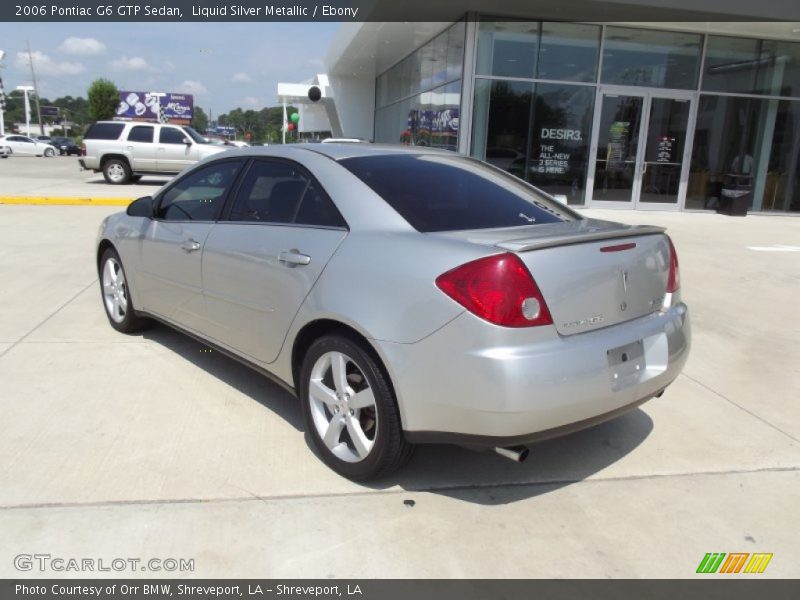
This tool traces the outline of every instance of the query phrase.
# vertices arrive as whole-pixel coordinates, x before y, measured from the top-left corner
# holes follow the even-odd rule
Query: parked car
[[[20,156],[36,156],[53,157],[57,152],[56,148],[50,144],[33,139],[27,136],[16,134],[12,134],[4,136],[0,136],[0,144],[11,148],[13,154]]]
[[[485,163],[444,151],[363,144],[318,144],[245,149],[205,159],[151,196],[139,199],[102,223],[96,253],[102,302],[112,328],[133,333],[155,319],[183,331],[270,376],[299,397],[310,438],[329,467],[349,478],[362,480],[389,474],[408,460],[414,444],[433,442],[492,449],[517,461],[526,458],[527,444],[611,419],[664,392],[685,365],[690,345],[689,311],[681,299],[677,254],[663,228],[587,219],[528,184]]]
[[[47,135],[38,135],[34,138],[38,141],[43,142],[48,144],[52,144],[52,137]]]
[[[208,144],[198,133],[188,126],[137,122],[99,121],[90,126],[84,135],[79,162],[82,168],[102,172],[106,181],[111,184],[123,184],[135,181],[147,174],[175,174],[204,158],[227,148]]]
[[[52,137],[52,143],[59,151],[60,155],[64,155],[73,156],[71,155],[79,156],[81,151],[79,146],[72,139],[65,137]]]
[[[12,154],[12,150],[9,146],[0,144],[0,158],[7,158]]]

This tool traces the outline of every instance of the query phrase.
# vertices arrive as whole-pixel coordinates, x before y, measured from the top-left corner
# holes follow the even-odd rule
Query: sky
[[[237,107],[257,109],[277,105],[277,82],[302,82],[324,71],[326,54],[339,27],[338,23],[28,23],[18,24],[0,23],[0,49],[6,52],[2,73],[6,91],[31,83],[27,46],[30,42],[40,95],[51,100],[66,95],[85,97],[90,82],[99,77],[111,79],[120,90],[173,92],[193,94],[195,104],[216,116]]]

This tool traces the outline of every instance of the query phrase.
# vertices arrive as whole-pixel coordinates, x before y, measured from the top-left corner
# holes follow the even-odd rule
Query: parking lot
[[[133,198],[147,195],[167,181],[169,177],[147,176],[135,184],[116,186],[106,184],[101,173],[81,170],[77,157],[57,156],[52,158],[13,156],[7,159],[0,160],[0,198],[5,196],[14,197],[22,196],[42,198],[54,198],[72,197],[76,200],[103,197]]]
[[[0,307],[0,456],[0,577],[42,576],[14,569],[13,557],[21,553],[44,553],[66,558],[166,557],[195,559],[194,577],[434,577],[517,578],[540,577],[691,577],[706,552],[765,552],[775,554],[763,577],[800,577],[797,507],[800,499],[800,325],[796,314],[800,292],[800,253],[777,249],[800,241],[799,218],[759,216],[732,218],[711,214],[584,211],[591,216],[667,226],[679,252],[684,298],[691,308],[693,347],[686,369],[663,396],[610,423],[532,447],[528,461],[519,465],[492,454],[444,446],[419,447],[408,468],[386,481],[361,486],[334,475],[310,450],[297,400],[256,373],[161,325],[134,337],[116,333],[107,323],[100,302],[94,264],[94,243],[99,222],[117,207],[0,205]],[[77,171],[76,158],[12,159],[0,162],[2,194],[61,195],[147,195],[160,181],[146,180],[134,186],[107,186],[99,176]]]

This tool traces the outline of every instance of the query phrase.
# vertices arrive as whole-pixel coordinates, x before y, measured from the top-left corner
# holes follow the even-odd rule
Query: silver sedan
[[[358,481],[383,476],[404,465],[417,443],[450,443],[493,450],[516,461],[526,458],[528,444],[610,419],[661,393],[678,375],[687,358],[691,339],[687,307],[681,300],[676,250],[661,228],[587,219],[522,181],[484,163],[443,151],[363,144],[315,144],[233,150],[202,161],[159,190],[102,222],[96,256],[102,299],[111,326],[124,333],[136,332],[154,319],[170,325],[251,366],[293,391],[300,400],[310,435],[323,460],[338,473]]]

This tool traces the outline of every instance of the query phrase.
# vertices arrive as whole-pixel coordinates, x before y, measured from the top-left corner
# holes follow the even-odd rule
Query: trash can
[[[725,214],[731,216],[746,216],[748,209],[752,204],[754,196],[753,191],[752,179],[749,175],[729,174],[724,177],[722,186],[719,197],[719,203],[716,212],[720,214]]]

